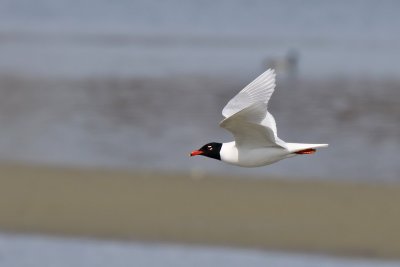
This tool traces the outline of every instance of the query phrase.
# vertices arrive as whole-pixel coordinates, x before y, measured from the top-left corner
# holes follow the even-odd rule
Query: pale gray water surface
[[[53,74],[69,76],[123,74],[131,75],[140,74],[200,73],[221,72],[233,74],[257,72],[266,58],[281,58],[292,48],[300,54],[300,72],[307,76],[357,75],[384,76],[399,76],[398,64],[400,57],[399,11],[400,3],[394,0],[336,1],[269,1],[255,0],[181,1],[177,0],[157,1],[124,0],[116,2],[90,0],[80,1],[56,0],[39,0],[33,3],[27,0],[10,1],[2,0],[0,6],[0,71],[25,71],[47,76]]]
[[[210,141],[228,141],[233,139],[229,133],[218,127],[222,107],[236,91],[247,83],[240,79],[202,77],[184,77],[127,79],[121,78],[102,78],[75,80],[57,80],[25,79],[3,76],[0,103],[0,159],[5,160],[15,160],[62,165],[121,167],[128,169],[141,169],[184,171],[192,171],[198,175],[207,172],[218,172],[245,175],[308,177],[328,179],[335,178],[371,181],[398,181],[400,170],[398,159],[400,129],[398,124],[399,104],[399,82],[348,80],[299,81],[294,88],[283,81],[271,99],[270,110],[277,120],[279,135],[283,140],[294,142],[331,143],[329,148],[320,150],[316,155],[291,158],[266,167],[249,169],[236,167],[202,157],[190,158],[187,153]]]
[[[65,238],[7,234],[0,234],[0,266],[5,267],[84,267],[92,266],[101,267],[111,266],[116,267],[122,266],[149,267],[172,267],[189,266],[228,267],[243,266],[254,267],[258,266],[285,267],[345,267],[391,267],[400,266],[400,262],[396,261],[371,260],[354,258],[350,259],[319,255],[261,251],[244,249],[234,249],[214,247],[176,245],[151,243],[128,242]]]

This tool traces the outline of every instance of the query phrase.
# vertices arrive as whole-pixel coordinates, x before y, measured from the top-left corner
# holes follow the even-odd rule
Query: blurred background
[[[400,238],[392,234],[399,226],[400,210],[395,206],[400,190],[399,140],[400,134],[400,69],[399,2],[386,0],[342,1],[244,1],[238,0],[222,1],[136,0],[130,1],[0,0],[0,162],[3,218],[0,222],[0,266],[127,266],[198,266],[322,266],[400,266],[400,262],[359,259],[341,259],[328,256],[274,252],[269,249],[313,253],[320,252],[361,257],[369,256],[400,258]],[[189,158],[187,153],[211,141],[229,141],[233,138],[219,126],[223,105],[242,88],[270,66],[277,71],[277,87],[270,104],[270,111],[276,118],[280,138],[289,142],[330,143],[330,148],[319,150],[315,156],[297,157],[263,168],[243,169],[205,158]],[[38,235],[32,236],[20,233],[71,234],[74,238],[67,239]],[[320,235],[330,228],[336,237],[354,234],[354,241]],[[79,236],[116,238],[114,241],[99,239],[73,239]],[[292,235],[271,237],[275,231],[287,232],[289,227]],[[327,212],[327,221],[320,221],[319,211]],[[139,216],[144,223],[139,228],[133,226]],[[49,247],[58,256],[48,258]],[[160,196],[165,202],[149,204]],[[388,231],[370,236],[378,228]],[[309,231],[305,237],[298,236],[305,228]],[[170,205],[170,213],[164,213],[164,205]],[[270,201],[268,210],[263,210],[265,201]],[[125,223],[115,225],[115,216]],[[302,224],[298,225],[299,214],[303,214]],[[324,203],[328,206],[314,207],[315,203]],[[225,247],[198,247],[209,244]],[[92,226],[99,221],[104,222],[101,227]],[[134,242],[119,242],[120,237]],[[273,215],[275,224],[267,224]],[[230,249],[226,247],[243,247],[247,249]],[[373,243],[377,236],[382,242]],[[186,248],[185,243],[197,244]],[[244,236],[231,237],[239,232]],[[213,240],[215,233],[222,235]],[[310,240],[314,235],[321,239]]]

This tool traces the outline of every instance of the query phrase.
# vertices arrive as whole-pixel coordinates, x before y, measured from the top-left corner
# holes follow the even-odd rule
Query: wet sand
[[[129,172],[114,170],[94,170],[11,165],[1,165],[0,170],[0,227],[2,231],[43,233],[137,240],[221,245],[269,249],[330,253],[342,255],[390,258],[400,258],[400,184],[370,184],[324,181],[294,181],[279,179],[243,179],[246,177],[225,177],[205,176],[200,179],[187,174]]]

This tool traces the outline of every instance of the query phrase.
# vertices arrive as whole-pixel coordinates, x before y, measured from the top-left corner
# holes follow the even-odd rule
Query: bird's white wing
[[[273,69],[269,69],[266,71],[249,84],[243,89],[234,97],[226,104],[222,111],[222,115],[227,118],[238,112],[243,109],[257,102],[261,102],[267,104],[275,88],[275,72]]]
[[[243,109],[231,116],[223,120],[220,124],[221,127],[226,129],[232,133],[234,137],[237,146],[240,147],[252,148],[280,146],[281,147],[286,148],[286,143],[277,137],[275,120],[271,114],[267,112],[267,104],[263,102],[259,101]]]

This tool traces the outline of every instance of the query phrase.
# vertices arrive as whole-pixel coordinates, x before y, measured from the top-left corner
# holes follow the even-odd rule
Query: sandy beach
[[[200,178],[184,173],[158,173],[109,170],[98,170],[14,165],[0,166],[0,227],[2,231],[38,233],[120,239],[218,245],[304,252],[318,252],[349,256],[360,256],[386,258],[400,258],[400,186],[396,184],[367,184],[351,182],[317,181],[306,180],[294,181],[269,177],[265,179],[247,179],[243,177],[229,177],[205,176]]]

